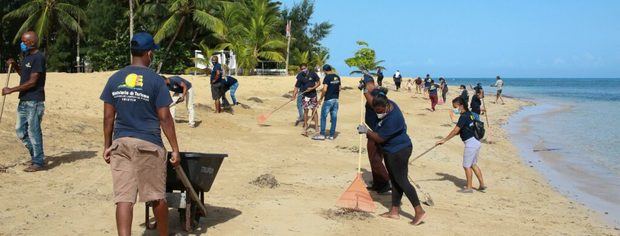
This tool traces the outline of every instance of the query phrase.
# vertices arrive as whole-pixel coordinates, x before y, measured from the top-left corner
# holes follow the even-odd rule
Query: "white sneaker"
[[[334,140],[334,136],[328,136],[327,139],[330,140]]]
[[[325,140],[326,137],[323,135],[319,135],[321,134],[317,135],[311,138],[314,140]]]

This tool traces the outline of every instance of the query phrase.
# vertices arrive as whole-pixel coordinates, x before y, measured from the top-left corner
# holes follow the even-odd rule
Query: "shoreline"
[[[607,171],[592,160],[572,160],[569,153],[563,153],[562,149],[567,147],[555,146],[559,144],[550,143],[543,137],[534,133],[536,122],[536,117],[541,116],[548,118],[558,114],[571,112],[574,108],[568,104],[554,104],[548,101],[536,101],[519,98],[534,103],[531,107],[527,106],[511,115],[510,124],[504,125],[505,130],[510,133],[509,138],[520,151],[520,155],[529,166],[538,170],[555,190],[568,198],[579,202],[583,205],[598,212],[607,222],[620,228],[620,203],[612,189],[605,188],[614,184],[612,173],[603,173]]]
[[[549,235],[554,234],[577,235],[617,235],[620,231],[606,224],[597,213],[572,201],[555,190],[537,170],[526,166],[517,148],[500,125],[509,122],[511,115],[528,102],[510,99],[506,105],[486,104],[490,111],[490,136],[495,143],[483,145],[480,162],[489,190],[485,193],[462,194],[457,192],[464,184],[464,175],[461,163],[463,144],[457,137],[414,162],[409,168],[410,177],[422,187],[418,192],[430,193],[435,203],[433,207],[423,206],[428,214],[427,222],[417,228],[408,224],[413,211],[411,204],[403,198],[401,220],[388,220],[378,216],[390,207],[391,196],[372,194],[378,209],[370,215],[334,214],[335,202],[353,179],[357,165],[357,145],[359,138],[354,129],[359,122],[360,103],[359,91],[355,89],[358,79],[342,77],[343,86],[353,88],[341,91],[337,130],[341,133],[332,141],[314,141],[300,135],[301,128],[293,126],[297,111],[292,103],[271,116],[267,126],[257,126],[256,117],[288,101],[284,96],[293,88],[294,77],[237,77],[241,85],[236,95],[244,106],[235,108],[235,114],[213,114],[208,82],[203,76],[185,76],[196,89],[196,110],[200,125],[193,129],[186,126],[186,108],[178,108],[177,134],[182,151],[230,154],[222,165],[210,192],[205,194],[209,215],[200,221],[201,228],[196,232],[214,235],[353,235],[358,234],[381,235],[413,234],[434,235],[474,234],[483,235]],[[87,74],[48,73],[46,89],[47,98],[43,129],[48,170],[34,173],[22,173],[20,166],[9,168],[7,173],[1,173],[0,189],[9,194],[0,194],[0,221],[7,226],[0,229],[0,234],[49,235],[83,234],[92,235],[115,235],[114,210],[111,195],[112,187],[109,166],[102,161],[101,106],[98,96],[111,72]],[[452,129],[448,114],[451,107],[441,104],[436,112],[428,112],[429,102],[425,97],[404,91],[396,92],[391,90],[387,96],[397,102],[405,116],[414,147],[413,155],[419,154]],[[16,96],[8,97],[0,135],[0,164],[14,163],[23,160],[27,153],[14,134]],[[136,204],[132,232],[138,235],[152,235],[153,231],[145,230],[143,204]],[[250,183],[263,174],[272,174],[280,184],[274,188],[263,188]],[[363,179],[367,182],[371,180],[367,156],[362,156]],[[176,210],[170,210],[170,228],[176,231],[180,228]],[[451,87],[449,97],[457,96],[455,87]]]

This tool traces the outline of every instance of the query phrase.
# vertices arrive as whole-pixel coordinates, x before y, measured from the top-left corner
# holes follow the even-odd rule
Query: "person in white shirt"
[[[503,106],[505,104],[503,99],[501,95],[502,95],[502,91],[504,83],[500,76],[497,76],[496,79],[496,83],[492,86],[495,87],[496,87],[497,91],[495,104],[496,103],[499,101],[497,100],[501,100]]]

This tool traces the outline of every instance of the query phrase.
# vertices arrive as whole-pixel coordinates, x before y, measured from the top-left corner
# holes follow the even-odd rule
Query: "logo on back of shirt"
[[[141,90],[143,86],[143,77],[142,75],[138,75],[134,73],[133,73],[126,75],[124,84],[119,85],[119,88],[125,88],[136,89]]]
[[[30,68],[31,68],[31,64],[29,61],[25,66],[25,67]]]

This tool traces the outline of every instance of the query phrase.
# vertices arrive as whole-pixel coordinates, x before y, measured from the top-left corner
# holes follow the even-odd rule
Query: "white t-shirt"
[[[498,90],[502,90],[503,88],[503,82],[504,84],[503,80],[500,79],[496,81],[495,86],[497,89]]]

